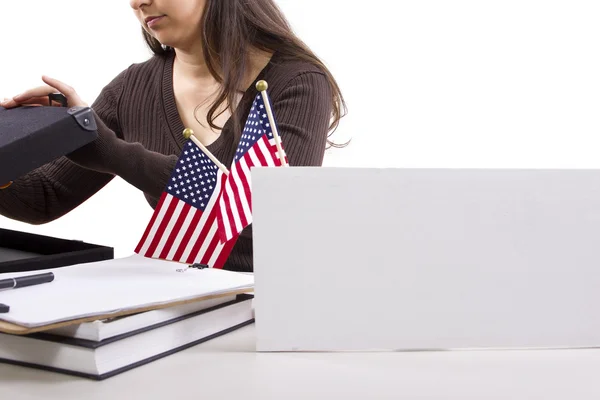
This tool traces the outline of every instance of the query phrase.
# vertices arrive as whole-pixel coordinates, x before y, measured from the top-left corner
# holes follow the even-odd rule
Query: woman
[[[61,217],[85,201],[118,175],[142,191],[151,207],[155,207],[173,169],[185,140],[182,133],[185,128],[191,128],[199,140],[226,166],[230,166],[246,118],[256,92],[255,83],[262,79],[268,81],[270,97],[290,166],[321,166],[328,141],[328,133],[336,127],[346,107],[337,84],[327,69],[293,33],[273,0],[130,0],[130,4],[141,24],[143,36],[155,55],[145,62],[132,65],[106,85],[92,106],[98,125],[99,138],[91,144],[31,172],[0,189],[0,215],[34,224],[42,224]],[[46,85],[28,91],[0,104],[6,108],[27,104],[47,104],[48,94],[59,91],[66,96],[69,106],[85,106],[73,88],[52,78],[42,77]],[[252,271],[252,235],[250,226],[242,232],[225,266],[229,270]]]

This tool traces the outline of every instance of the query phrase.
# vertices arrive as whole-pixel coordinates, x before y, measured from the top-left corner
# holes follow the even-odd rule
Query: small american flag
[[[137,247],[135,252],[146,257],[186,263],[201,263],[213,268],[222,268],[230,253],[237,239],[237,235],[227,242],[220,241],[216,216],[218,202],[226,176],[211,159],[189,138],[183,149],[165,190],[162,194],[151,219]]]
[[[255,98],[248,116],[245,125],[232,165],[230,173],[226,180],[219,204],[218,220],[219,226],[219,234],[221,241],[226,242],[237,236],[246,227],[252,223],[251,180],[250,168],[255,167],[265,166],[270,167],[288,165],[287,157],[283,153],[283,161],[280,160],[273,130],[278,128],[271,126],[267,112],[271,110],[270,103],[266,105],[260,92]],[[268,96],[264,95],[269,102]]]

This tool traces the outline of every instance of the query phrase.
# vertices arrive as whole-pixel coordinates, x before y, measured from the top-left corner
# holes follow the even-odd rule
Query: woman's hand
[[[26,91],[10,99],[4,99],[0,104],[3,107],[7,109],[17,107],[23,105],[41,105],[46,106],[53,105],[55,104],[49,104],[49,95],[57,92],[61,93],[66,97],[68,107],[82,106],[87,107],[86,103],[82,101],[73,88],[66,84],[58,80],[43,75],[42,80],[47,84]],[[0,184],[0,190],[5,189],[11,186],[12,182],[4,184]]]
[[[0,105],[5,108],[13,108],[22,105],[42,105],[47,106],[55,104],[49,104],[49,95],[57,92],[61,93],[66,97],[68,107],[73,107],[80,106],[87,107],[88,105],[82,101],[73,88],[66,84],[58,80],[43,75],[42,80],[47,84],[26,91],[12,98],[13,99],[4,100]]]

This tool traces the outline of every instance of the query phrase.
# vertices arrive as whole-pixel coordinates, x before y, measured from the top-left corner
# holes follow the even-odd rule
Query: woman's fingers
[[[48,95],[55,93],[62,93],[67,99],[67,103],[69,107],[77,107],[75,106],[87,107],[87,105],[79,96],[72,87],[58,80],[47,76],[43,76],[42,79],[46,85],[36,87],[28,90],[0,104],[3,108],[10,108],[25,104],[30,105],[42,105],[46,106],[53,105],[49,103]]]
[[[62,93],[66,98],[69,107],[80,106],[87,107],[87,103],[83,102],[74,89],[70,86],[56,79],[44,75],[42,78],[46,85],[36,87],[28,90],[10,99],[3,101],[0,105],[5,108],[12,108],[21,105],[50,105],[48,96],[53,93]]]
[[[0,102],[0,106],[7,109],[13,108],[18,106],[22,103],[18,102],[17,102],[12,99],[5,99],[1,104]]]
[[[28,90],[16,96],[11,99],[17,103],[22,103],[27,101],[32,98],[36,98],[47,96],[52,93],[55,93],[57,89],[49,86],[39,86]]]
[[[47,76],[43,76],[42,80],[50,86],[55,88],[64,95],[67,99],[69,106],[82,106],[86,107],[88,105],[82,101],[74,89],[70,86],[56,79]]]
[[[42,86],[32,89],[28,90],[19,95],[14,97],[11,99],[4,99],[0,105],[5,108],[11,108],[16,107],[22,104],[33,104],[48,105],[48,94],[53,93],[55,90],[49,87]],[[42,98],[46,95],[46,99]]]
[[[54,88],[66,96],[68,96],[76,94],[73,88],[66,84],[56,79],[44,75],[43,77],[42,75],[42,80],[48,85]]]
[[[31,97],[26,100],[20,101],[19,104],[24,105],[41,105],[46,106],[50,105],[49,98],[48,96],[44,96],[42,97]]]
[[[2,103],[0,103],[1,106],[7,109],[16,107],[20,105],[32,105],[49,106],[49,100],[48,96],[38,97],[29,97],[25,100],[17,102],[12,99],[4,99]]]

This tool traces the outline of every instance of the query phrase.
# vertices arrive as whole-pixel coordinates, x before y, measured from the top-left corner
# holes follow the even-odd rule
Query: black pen
[[[0,280],[0,290],[7,289],[13,289],[35,285],[51,282],[54,280],[54,275],[51,271],[47,273],[37,274],[33,275],[10,278]]]

